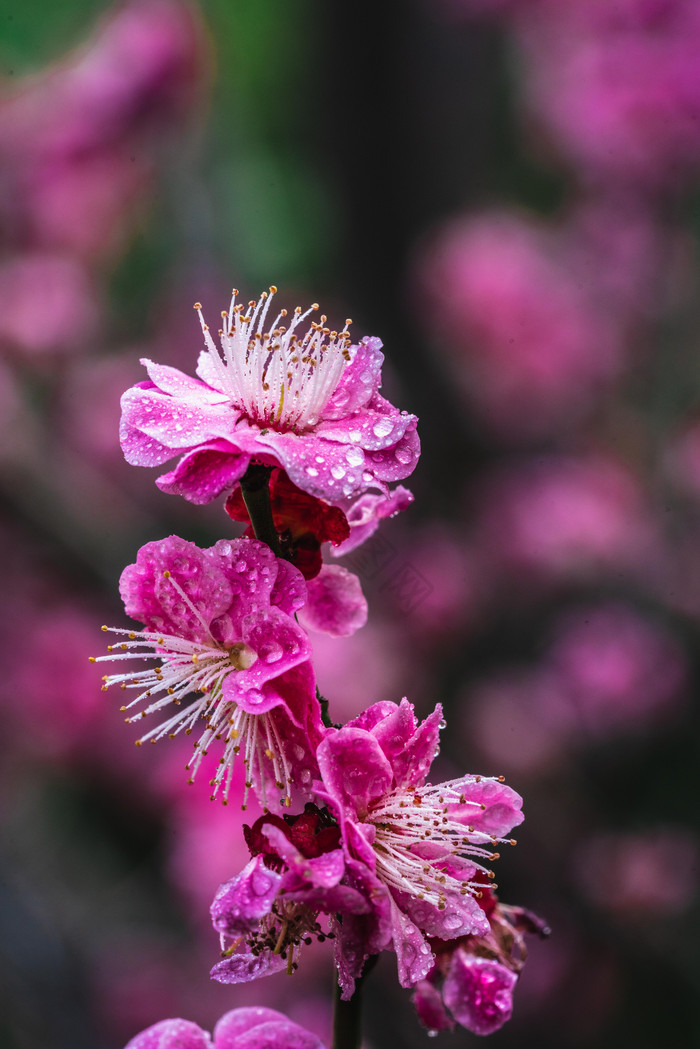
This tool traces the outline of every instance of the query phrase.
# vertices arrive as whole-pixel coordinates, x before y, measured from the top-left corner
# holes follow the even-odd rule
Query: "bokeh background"
[[[319,301],[330,318],[354,317],[356,333],[381,335],[388,356],[384,388],[397,404],[420,415],[424,455],[412,480],[415,504],[348,559],[370,599],[370,624],[348,641],[314,637],[319,680],[338,720],[373,702],[408,695],[422,714],[442,700],[449,725],[436,774],[501,773],[525,796],[526,823],[497,870],[502,901],[529,907],[549,920],[551,939],[534,942],[515,996],[515,1015],[492,1044],[643,1049],[698,1041],[698,639],[700,624],[700,11],[696,0],[408,0],[400,4],[306,0],[135,0],[119,5],[99,0],[0,2],[0,548],[2,552],[2,730],[0,734],[0,1044],[8,1049],[119,1049],[140,1029],[166,1016],[183,1015],[209,1028],[227,1008],[244,1003],[274,1005],[328,1038],[332,976],[330,954],[309,949],[298,974],[229,989],[207,979],[219,951],[207,912],[215,888],[245,862],[240,813],[209,802],[206,782],[185,785],[186,742],[139,749],[87,656],[102,652],[101,622],[124,623],[116,582],[141,543],[175,532],[204,546],[232,532],[220,505],[196,509],[155,489],[152,472],[125,466],[117,440],[119,394],[142,376],[141,355],[191,371],[201,342],[192,302],[216,318],[235,283],[250,298],[274,282],[289,305]],[[419,1047],[427,1042],[387,954],[367,985],[366,1045]],[[459,1028],[433,1044],[467,1046],[475,1037]]]

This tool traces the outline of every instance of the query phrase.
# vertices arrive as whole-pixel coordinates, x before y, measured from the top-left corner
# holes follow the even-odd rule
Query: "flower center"
[[[480,897],[484,878],[491,880],[495,875],[478,861],[498,859],[498,854],[482,846],[508,842],[477,831],[468,822],[469,807],[475,814],[485,808],[481,803],[469,801],[463,792],[461,781],[457,780],[434,787],[429,785],[416,789],[397,790],[387,795],[371,807],[366,820],[376,827],[374,846],[377,876],[390,887],[445,909],[448,893]]]
[[[139,689],[138,695],[120,709],[125,713],[141,703],[148,701],[143,709],[126,717],[127,724],[174,705],[177,711],[136,740],[138,746],[148,741],[155,743],[166,736],[172,739],[183,730],[189,736],[201,718],[206,721],[205,729],[194,745],[194,755],[185,767],[191,772],[191,783],[211,743],[223,740],[223,753],[210,784],[213,789],[211,800],[221,790],[226,804],[236,758],[241,752],[246,774],[243,810],[247,807],[248,793],[256,780],[263,805],[267,804],[265,762],[271,768],[276,788],[283,792],[282,803],[289,807],[292,777],[291,766],[272,711],[253,715],[223,697],[222,683],[229,674],[248,670],[258,659],[257,653],[245,643],[238,642],[225,649],[212,638],[206,621],[171,573],[167,570],[164,575],[208,635],[208,641],[192,641],[178,636],[147,631],[139,632],[103,626],[103,631],[125,636],[125,640],[108,647],[108,656],[90,657],[93,662],[120,660],[160,660],[160,666],[104,676],[102,689],[117,684],[122,690]],[[183,704],[183,700],[193,693],[198,695],[191,704]]]
[[[280,310],[269,331],[263,331],[271,300],[277,289],[273,286],[256,301],[250,301],[246,307],[235,302],[238,292],[234,290],[229,310],[221,313],[226,326],[219,331],[222,353],[217,348],[202,315],[200,303],[196,303],[210,362],[216,375],[218,387],[254,423],[279,431],[303,432],[314,427],[335,390],[350,356],[349,319],[340,332],[325,327],[326,317],[322,315],[319,322],[311,322],[304,335],[297,334],[297,328],[319,306],[315,303],[303,314],[300,306],[295,308],[288,327],[279,323],[287,316],[287,310]]]

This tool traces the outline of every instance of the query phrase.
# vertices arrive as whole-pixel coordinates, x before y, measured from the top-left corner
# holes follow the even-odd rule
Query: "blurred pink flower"
[[[625,353],[618,310],[599,310],[600,280],[596,267],[582,266],[575,252],[575,229],[551,226],[530,216],[503,211],[481,214],[452,222],[424,251],[418,263],[418,279],[427,292],[426,317],[446,366],[462,387],[481,424],[507,439],[534,436],[567,424],[588,406],[594,396],[620,374]],[[604,254],[598,262],[605,268]]]
[[[368,694],[384,698],[405,692],[411,687],[417,691],[420,685],[427,686],[419,665],[405,658],[406,637],[403,628],[394,623],[380,620],[373,614],[365,627],[339,644],[327,634],[315,633],[312,638],[313,660],[319,691],[328,699],[331,719],[335,722],[343,723],[355,717],[366,707]],[[362,667],[362,674],[358,673],[358,667]]]
[[[497,673],[476,683],[465,698],[466,716],[462,731],[475,739],[485,755],[507,769],[541,775],[567,760],[572,751],[593,741],[623,733],[635,733],[663,723],[679,707],[689,671],[682,647],[666,629],[624,604],[611,603],[565,611],[554,627],[552,640],[538,665]]]
[[[623,917],[637,917],[644,920],[655,914],[661,916],[680,912],[687,908],[697,895],[697,873],[700,856],[697,838],[685,829],[662,827],[637,833],[623,832],[600,833],[580,842],[574,857],[574,877],[585,894],[597,907],[614,912]]]
[[[700,161],[698,122],[700,115],[700,70],[696,59],[700,42],[700,9],[694,0],[616,0],[615,4],[593,0],[541,0],[518,22],[525,73],[524,82],[529,113],[545,128],[554,147],[568,157],[588,178],[598,181],[616,179],[652,187],[677,183]]]
[[[562,690],[575,710],[581,729],[592,736],[604,736],[621,729],[628,731],[668,716],[669,709],[677,704],[688,676],[688,669],[682,646],[662,627],[623,604],[610,603],[567,612],[558,623],[553,643],[547,653],[547,662],[560,681]]]
[[[568,703],[559,679],[546,667],[524,668],[506,671],[481,679],[471,686],[463,698],[460,728],[464,740],[476,745],[488,761],[510,773],[541,775],[557,769],[568,760],[576,728],[576,715]]]
[[[133,0],[108,15],[87,45],[53,70],[28,79],[0,102],[0,155],[7,187],[0,210],[9,241],[26,245],[63,249],[88,259],[108,255],[120,247],[129,228],[124,216],[143,194],[151,174],[157,146],[193,105],[204,68],[203,36],[196,9],[184,0]]]
[[[7,743],[10,739],[17,755],[42,759],[76,760],[83,749],[89,749],[93,734],[102,721],[98,675],[87,659],[94,645],[94,614],[91,608],[82,607],[55,588],[44,585],[34,601],[26,592],[16,596],[12,603],[12,614],[2,625],[4,660],[4,702],[3,719]],[[6,577],[5,598],[13,592]]]
[[[98,307],[95,288],[87,270],[69,256],[39,252],[14,256],[0,266],[0,344],[29,357],[41,357],[57,353],[82,349],[97,327]]]
[[[655,532],[643,500],[643,493],[635,477],[623,464],[609,456],[593,455],[574,457],[551,455],[529,460],[486,476],[479,488],[476,540],[482,554],[503,573],[510,587],[514,570],[531,580],[584,579],[595,575],[600,568],[613,564],[619,569],[654,572]]]

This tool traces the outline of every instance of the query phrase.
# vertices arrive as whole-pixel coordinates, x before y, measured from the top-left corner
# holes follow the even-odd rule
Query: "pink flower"
[[[661,827],[635,834],[627,832],[610,832],[594,835],[582,841],[576,851],[574,874],[585,895],[597,906],[615,912],[620,916],[646,921],[655,915],[661,916],[684,911],[697,895],[697,870],[700,853],[697,838],[686,829]]]
[[[306,596],[304,579],[291,564],[275,557],[264,543],[245,538],[220,542],[206,551],[175,536],[145,545],[138,553],[137,562],[123,570],[120,587],[127,613],[146,625],[146,632],[108,628],[126,639],[109,647],[110,654],[94,661],[160,659],[159,667],[104,676],[105,688],[118,683],[122,689],[138,689],[138,696],[121,709],[128,710],[148,700],[145,709],[126,718],[131,722],[175,704],[177,711],[140,738],[139,743],[193,730],[201,718],[206,722],[190,765],[193,775],[210,746],[223,739],[223,753],[211,786],[227,795],[236,754],[242,751],[247,774],[246,793],[253,786],[263,805],[276,806],[275,789],[283,792],[282,803],[289,805],[292,782],[308,792],[315,763],[312,753],[322,731],[307,637],[293,618]],[[183,707],[181,701],[193,692],[200,697]]]
[[[499,562],[510,590],[514,571],[536,578],[551,579],[590,576],[599,565],[631,566],[638,563],[646,569],[653,538],[652,530],[647,523],[641,490],[635,477],[623,464],[610,457],[588,455],[579,457],[551,456],[525,461],[516,468],[506,469],[487,477],[479,493],[480,515],[478,530],[484,557]]]
[[[8,186],[0,218],[14,240],[33,247],[52,247],[91,259],[118,250],[129,227],[124,214],[142,195],[152,174],[157,147],[169,125],[177,124],[180,132],[183,117],[196,99],[204,65],[203,38],[195,7],[180,0],[137,0],[123,4],[103,21],[87,45],[68,57],[65,63],[26,81],[0,104],[0,158]]]
[[[367,957],[392,945],[397,954],[400,984],[410,987],[429,972],[435,961],[427,936],[449,939],[488,931],[488,921],[477,901],[481,877],[494,877],[479,861],[498,858],[491,848],[522,819],[522,799],[498,779],[467,776],[433,786],[425,782],[437,745],[442,712],[440,706],[420,725],[410,704],[404,699],[401,703],[379,702],[339,730],[329,730],[316,752],[323,782],[316,784],[317,795],[325,800],[340,821],[347,860],[348,881],[360,889],[372,903],[372,914],[346,917],[336,931],[338,939],[336,957],[344,997],[349,998]]]
[[[211,974],[217,981],[228,984],[244,982],[285,969],[289,974],[296,970],[302,944],[334,937],[332,932],[324,932],[318,921],[319,914],[362,914],[370,911],[370,904],[363,894],[345,883],[345,858],[341,847],[339,827],[326,811],[308,802],[303,814],[282,818],[272,815],[263,816],[251,827],[244,827],[245,838],[253,857],[241,873],[219,887],[211,907],[212,921],[221,938],[222,950],[231,939],[234,945],[223,953],[228,956],[213,968]]]
[[[604,256],[585,268],[577,257],[577,231],[545,223],[525,214],[493,211],[453,221],[422,255],[418,279],[427,291],[428,318],[446,362],[483,425],[509,439],[536,436],[570,423],[572,415],[580,416],[598,392],[619,375],[623,358],[618,311],[599,308],[599,271],[607,272]]]
[[[0,340],[28,356],[43,356],[73,350],[83,345],[94,333],[98,319],[98,307],[94,288],[87,270],[69,256],[50,253],[24,253],[0,265]],[[41,289],[42,309],[37,310],[37,289]]]
[[[325,1049],[317,1037],[276,1010],[262,1007],[243,1007],[231,1011],[222,1016],[214,1029],[213,1038],[195,1023],[181,1019],[172,1019],[161,1021],[143,1031],[129,1042],[125,1049]]]
[[[548,662],[558,676],[560,692],[568,701],[580,722],[580,728],[594,737],[603,737],[620,730],[640,729],[653,722],[665,720],[680,698],[688,677],[688,668],[683,651],[676,639],[659,624],[623,604],[611,603],[571,610],[558,623],[555,639],[548,656]]]
[[[546,128],[555,146],[586,174],[599,181],[617,179],[653,187],[674,182],[700,160],[697,125],[700,109],[700,75],[696,58],[700,39],[700,12],[695,0],[618,0],[614,4],[588,0],[564,4],[550,0],[535,8],[535,17],[523,19],[520,28],[530,112]]]
[[[134,465],[157,466],[180,454],[176,468],[158,479],[159,488],[199,504],[208,503],[240,480],[252,459],[284,470],[293,485],[335,506],[373,488],[387,495],[387,482],[404,479],[414,468],[419,454],[415,417],[398,411],[378,393],[383,359],[378,338],[365,338],[359,345],[351,346],[346,324],[340,332],[329,331],[323,316],[302,335],[296,331],[316,305],[304,313],[296,307],[288,328],[280,324],[287,311],[281,310],[268,331],[264,327],[274,289],[246,307],[235,303],[235,292],[228,312],[223,314],[226,331],[221,332],[222,357],[199,312],[207,348],[200,354],[196,380],[174,369],[143,360],[151,379],[127,391],[122,398],[121,442],[126,459]]]
[[[433,944],[437,956],[436,965],[426,980],[420,981],[416,986],[413,999],[419,1018],[424,1025],[435,1031],[454,1028],[455,1022],[479,1035],[489,1034],[500,1028],[510,1017],[512,1010],[512,993],[527,956],[524,934],[536,934],[545,939],[551,932],[544,922],[534,914],[521,908],[500,904],[488,885],[484,885],[479,902],[488,920],[488,930],[485,934],[465,937],[447,942],[438,941]]]

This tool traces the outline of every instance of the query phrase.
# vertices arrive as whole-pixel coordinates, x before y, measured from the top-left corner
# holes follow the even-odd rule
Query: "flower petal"
[[[178,1018],[162,1020],[143,1031],[130,1040],[125,1049],[212,1049],[212,1043],[210,1035],[193,1022]]]
[[[220,886],[211,905],[210,911],[214,927],[219,933],[229,936],[239,936],[255,929],[262,918],[269,914],[278,893],[282,877],[279,873],[265,867],[262,855],[253,858],[237,876]]]
[[[349,637],[367,623],[368,606],[358,577],[347,569],[338,565],[323,565],[318,575],[307,581],[307,604],[299,611],[298,620],[307,629],[311,629],[337,637]]]
[[[498,962],[467,954],[461,947],[453,953],[448,973],[443,986],[443,998],[446,1006],[462,1026],[479,1035],[488,1035],[499,1029],[510,1017],[512,1012],[512,993],[517,980],[517,975]]]
[[[348,808],[351,812],[366,813],[370,801],[387,793],[391,786],[393,777],[391,766],[376,740],[369,732],[347,726],[341,730],[329,733],[317,748],[317,759],[325,787],[343,814]]]

